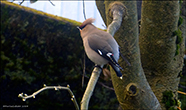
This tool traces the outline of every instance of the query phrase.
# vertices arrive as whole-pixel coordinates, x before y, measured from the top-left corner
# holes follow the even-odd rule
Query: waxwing
[[[88,19],[87,19],[78,27],[77,28],[79,29],[81,37],[82,37],[84,47],[86,54],[90,60],[101,67],[106,64],[109,63],[112,67],[116,73],[119,78],[122,79],[122,74],[120,70],[121,69],[122,69],[120,65],[118,64],[119,54],[119,46],[114,38],[108,33],[104,31],[102,31],[96,28],[92,23],[93,23],[95,19],[91,18]]]

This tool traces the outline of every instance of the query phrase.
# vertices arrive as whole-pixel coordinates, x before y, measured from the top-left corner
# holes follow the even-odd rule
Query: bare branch
[[[99,81],[97,81],[98,83],[99,84],[104,87],[110,90],[113,90],[114,92],[114,88],[112,87],[110,87]],[[84,77],[89,79],[89,77],[85,75]]]
[[[68,87],[56,86],[46,86],[44,83],[44,87],[39,90],[35,92],[31,95],[24,94],[22,93],[17,96],[21,98],[22,98],[23,101],[26,101],[26,99],[31,98],[35,98],[36,95],[45,90],[49,89],[53,89],[57,90],[61,89],[68,90],[69,94],[71,95],[71,99],[73,102],[76,108],[76,110],[79,110],[79,107],[76,100],[74,95],[72,91],[71,90],[69,85],[66,86]]]
[[[102,70],[100,68],[96,67],[95,67],[91,75],[91,77],[89,81],[86,89],[81,102],[81,110],[87,110],[88,109],[88,105],[91,97],[96,84]]]
[[[120,2],[113,2],[109,7],[109,16],[113,18],[113,19],[112,23],[108,26],[107,32],[111,34],[113,37],[115,33],[120,27],[122,22],[123,16],[125,16],[127,14],[126,11],[126,7]]]

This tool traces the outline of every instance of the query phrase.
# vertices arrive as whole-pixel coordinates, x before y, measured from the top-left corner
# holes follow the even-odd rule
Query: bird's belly
[[[87,55],[90,60],[96,64],[102,66],[100,65],[104,65],[108,63],[108,59],[107,61],[106,59],[102,57],[98,54],[95,52],[95,54],[93,55],[90,53],[86,52]]]
[[[108,63],[108,60],[107,60],[101,56],[89,47],[88,42],[84,42],[84,45],[85,49],[84,47],[86,54],[90,60],[96,64],[102,66],[100,65],[104,65]],[[86,39],[85,38],[85,40],[86,40]]]

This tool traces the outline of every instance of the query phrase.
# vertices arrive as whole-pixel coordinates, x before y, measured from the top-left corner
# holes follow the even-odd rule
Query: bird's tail
[[[122,74],[119,68],[115,65],[111,63],[109,63],[112,67],[116,73],[119,78],[122,79]]]

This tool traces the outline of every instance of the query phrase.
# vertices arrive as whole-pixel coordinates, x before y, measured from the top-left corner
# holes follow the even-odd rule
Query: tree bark
[[[151,2],[147,1],[143,1],[142,6],[142,17],[141,21],[140,38],[140,45],[142,64],[148,81],[153,91],[161,104],[161,106],[163,109],[172,107],[166,107],[168,106],[163,103],[162,102],[163,96],[162,92],[163,93],[166,91],[171,91],[173,94],[173,99],[177,99],[177,94],[178,86],[180,78],[178,77],[180,72],[181,72],[183,65],[184,46],[183,37],[179,35],[181,34],[178,28],[179,10],[179,1],[152,1]]]
[[[117,98],[120,104],[123,109],[155,109],[153,110],[161,109],[158,101],[156,97],[153,93],[145,77],[141,64],[140,58],[140,54],[138,42],[138,29],[137,14],[136,3],[135,1],[131,2],[127,1],[121,1],[121,4],[122,3],[126,6],[128,15],[121,20],[123,20],[120,28],[116,33],[114,37],[116,39],[120,46],[120,50],[123,55],[127,58],[131,65],[132,66],[130,66],[120,58],[119,63],[124,69],[124,71],[122,71],[123,75],[124,75],[123,80],[118,79],[118,78],[112,69],[111,71],[111,75],[113,84]],[[112,16],[109,15],[110,7],[109,5],[115,1],[105,1],[105,9],[107,25],[111,23],[112,21]]]

